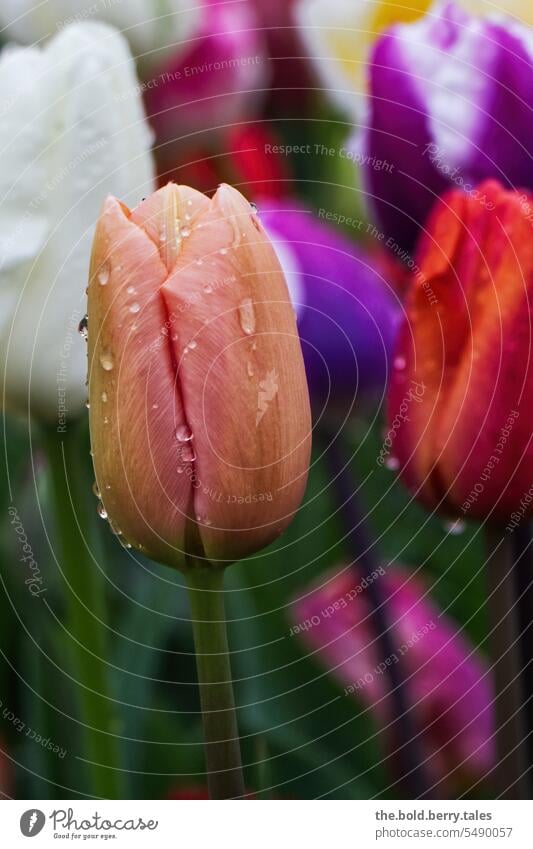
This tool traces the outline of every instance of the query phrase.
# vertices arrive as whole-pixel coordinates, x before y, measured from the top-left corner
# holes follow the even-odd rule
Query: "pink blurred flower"
[[[292,633],[299,633],[306,644],[331,671],[344,687],[345,694],[360,698],[383,729],[391,721],[387,691],[386,665],[400,662],[429,774],[439,794],[453,795],[488,772],[495,762],[491,686],[486,664],[462,635],[457,632],[457,627],[428,597],[423,583],[406,570],[395,566],[364,576],[351,567],[335,572],[293,602],[291,616],[294,623]],[[381,658],[370,616],[371,611],[364,591],[365,581],[379,580],[386,602],[394,646],[394,656]],[[404,741],[388,739],[388,744],[395,747]]]
[[[204,0],[203,20],[195,37],[190,39],[186,48],[182,48],[162,65],[150,80],[145,80],[143,87],[148,115],[155,130],[158,144],[166,144],[167,159],[176,146],[212,144],[214,130],[216,135],[247,117],[256,114],[262,98],[261,90],[268,84],[268,65],[264,37],[253,8],[247,0],[240,2],[215,2]]]

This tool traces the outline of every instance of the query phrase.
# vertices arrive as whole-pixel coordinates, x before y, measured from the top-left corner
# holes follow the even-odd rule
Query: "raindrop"
[[[191,340],[188,346],[190,350],[192,350],[196,349],[197,345],[197,343],[195,340]]]
[[[210,294],[213,290],[211,285],[210,284],[206,284],[203,286],[203,290],[206,294]]]
[[[105,417],[104,417],[103,421],[106,426],[109,422],[109,420],[107,416]]]
[[[102,502],[99,502],[97,506],[97,512],[99,517],[104,520],[108,518],[108,515]]]
[[[243,300],[239,306],[239,318],[241,327],[244,333],[249,335],[255,331],[255,314],[252,299],[248,298]]]
[[[447,533],[453,536],[456,536],[461,534],[465,531],[466,527],[466,523],[461,519],[457,518],[458,519],[448,521],[444,523],[444,528]]]
[[[78,327],[78,331],[83,338],[87,341],[88,333],[88,318],[87,313],[80,321]]]
[[[187,442],[193,440],[193,434],[191,430],[187,424],[181,424],[176,430],[175,435],[176,439],[180,442]]]
[[[107,393],[104,390],[101,395],[101,398],[102,402],[106,403],[108,399]]]
[[[90,402],[88,398],[85,403],[86,408],[89,409],[90,407]]]
[[[206,517],[202,517],[199,513],[196,516],[196,521],[209,527],[212,523],[213,522]]]
[[[133,294],[135,293],[135,289],[133,286],[129,286],[127,289],[127,293],[129,294]]]
[[[180,457],[181,461],[185,463],[192,462],[196,459],[196,455],[193,446],[189,444],[184,444],[180,449]]]
[[[135,314],[139,312],[140,310],[140,306],[138,302],[135,302],[129,306],[129,312]]]
[[[254,373],[253,366],[251,362],[252,361],[248,361],[247,366],[247,373],[250,378],[253,377]]]
[[[193,204],[193,202],[190,198],[187,202],[187,206],[191,207]]]
[[[395,369],[400,370],[401,370],[405,369],[406,365],[406,361],[404,357],[402,356],[397,356],[394,361],[394,365]]]
[[[387,458],[385,462],[385,467],[390,470],[394,471],[398,470],[400,466],[400,462],[398,458],[392,456]]]
[[[114,360],[112,354],[109,352],[103,352],[99,358],[101,365],[105,371],[111,371],[114,366]]]
[[[196,261],[196,265],[199,266],[203,265],[203,259],[199,258]]]
[[[250,202],[250,206],[253,213],[256,214],[258,213],[258,208],[255,202]]]
[[[228,249],[226,248],[221,248],[219,251],[220,254],[222,255],[226,255],[228,253]]]
[[[109,282],[110,274],[110,268],[108,263],[105,263],[100,269],[97,274],[97,278],[100,285],[104,286]]]
[[[111,519],[109,519],[109,522],[110,528],[113,534],[117,536],[122,536],[122,532],[117,524]]]
[[[154,403],[152,406],[152,409],[157,410],[159,407],[158,403]]]
[[[97,483],[96,480],[93,484],[92,489],[92,491],[96,498],[100,499],[100,491]]]
[[[191,232],[190,228],[186,227],[183,227],[181,231],[181,236],[185,238],[189,237],[191,233]]]

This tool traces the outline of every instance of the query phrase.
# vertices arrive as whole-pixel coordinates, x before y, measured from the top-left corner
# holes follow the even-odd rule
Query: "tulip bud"
[[[310,450],[310,410],[302,356],[294,316],[284,277],[275,254],[251,206],[236,190],[222,184],[212,200],[192,189],[169,183],[131,211],[114,198],[107,199],[96,228],[88,294],[90,420],[95,472],[103,506],[117,534],[155,559],[183,569],[187,556],[230,562],[266,546],[282,532],[298,507],[305,488]]]
[[[41,420],[60,422],[85,410],[86,357],[76,330],[85,309],[86,270],[89,260],[94,224],[105,195],[111,190],[130,200],[153,190],[151,138],[144,116],[128,45],[118,32],[102,24],[88,23],[68,27],[43,48],[12,48],[3,52],[0,61],[0,146],[3,154],[0,175],[0,280],[2,295],[0,334],[0,370],[3,381],[3,403],[10,409],[33,414]]]
[[[399,335],[389,393],[387,453],[395,456],[403,478],[413,493],[427,505],[448,514],[507,521],[514,510],[531,516],[533,466],[530,411],[533,400],[533,369],[531,365],[531,289],[533,281],[533,196],[505,190],[492,180],[478,186],[475,198],[453,189],[436,204],[418,248],[417,268],[407,300],[405,321]]]

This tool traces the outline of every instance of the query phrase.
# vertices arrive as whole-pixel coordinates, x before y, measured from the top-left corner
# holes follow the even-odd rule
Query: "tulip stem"
[[[104,798],[120,798],[120,775],[117,770],[118,752],[117,740],[114,731],[114,703],[110,697],[106,666],[105,610],[103,578],[89,551],[87,540],[91,538],[86,505],[89,483],[83,472],[83,462],[80,456],[85,437],[78,424],[69,424],[64,433],[58,433],[54,427],[44,431],[44,443],[47,453],[50,471],[52,500],[54,505],[58,551],[57,559],[62,573],[66,613],[66,628],[71,639],[69,643],[71,667],[74,680],[77,684],[81,723],[83,727],[83,751],[89,767],[91,794]]]
[[[527,738],[524,713],[523,679],[521,673],[519,609],[518,605],[512,540],[502,527],[489,524],[486,529],[487,555],[486,568],[488,616],[491,630],[490,637],[495,695],[497,765],[494,771],[494,780],[497,797],[501,799],[529,799]]]
[[[187,574],[187,579],[194,637],[204,732],[209,794],[212,799],[227,799],[243,797],[245,793],[228,645],[224,603],[223,570],[192,565]]]
[[[404,667],[400,660],[387,666],[385,674],[387,678],[389,713],[391,717],[388,733],[390,743],[402,740],[395,750],[397,778],[395,784],[403,788],[408,798],[431,798],[431,785],[425,765],[419,734],[415,727],[413,711],[409,703],[409,690],[404,674]],[[361,568],[364,575],[375,573],[381,565],[377,546],[370,533],[368,521],[358,499],[344,447],[342,434],[324,429],[325,453],[332,476],[332,485],[338,512],[346,533],[345,542],[354,563]],[[371,619],[378,649],[383,660],[396,657],[396,642],[394,633],[388,620],[387,600],[378,581],[369,581],[365,591],[371,612]],[[357,572],[357,581],[361,576]]]
[[[520,637],[521,657],[523,672],[523,680],[526,698],[525,717],[527,722],[530,781],[533,777],[533,540],[530,524],[524,520],[514,531],[515,556],[516,562],[515,570],[521,633]]]

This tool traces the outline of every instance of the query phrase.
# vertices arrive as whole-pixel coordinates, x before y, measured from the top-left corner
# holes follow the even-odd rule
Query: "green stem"
[[[223,571],[218,569],[208,569],[192,566],[187,575],[203,721],[209,793],[212,799],[225,799],[242,797],[245,793],[228,645],[224,604]]]
[[[497,796],[501,799],[529,799],[527,737],[524,713],[523,679],[521,672],[519,611],[515,589],[513,549],[511,541],[503,528],[489,525],[486,529],[487,553],[486,569],[487,585],[487,604],[491,631],[490,642],[492,655],[495,698],[497,764],[494,775]]]
[[[64,591],[66,611],[66,626],[70,636],[70,652],[73,676],[77,680],[81,722],[83,727],[83,751],[90,771],[91,793],[101,798],[120,798],[120,774],[117,770],[118,756],[114,703],[111,698],[106,665],[105,604],[103,578],[87,547],[87,541],[91,536],[87,512],[87,482],[83,473],[83,461],[81,455],[85,435],[78,426],[70,423],[64,433],[57,433],[55,429],[44,430],[44,442],[48,456],[58,544],[58,559],[64,580]]]

